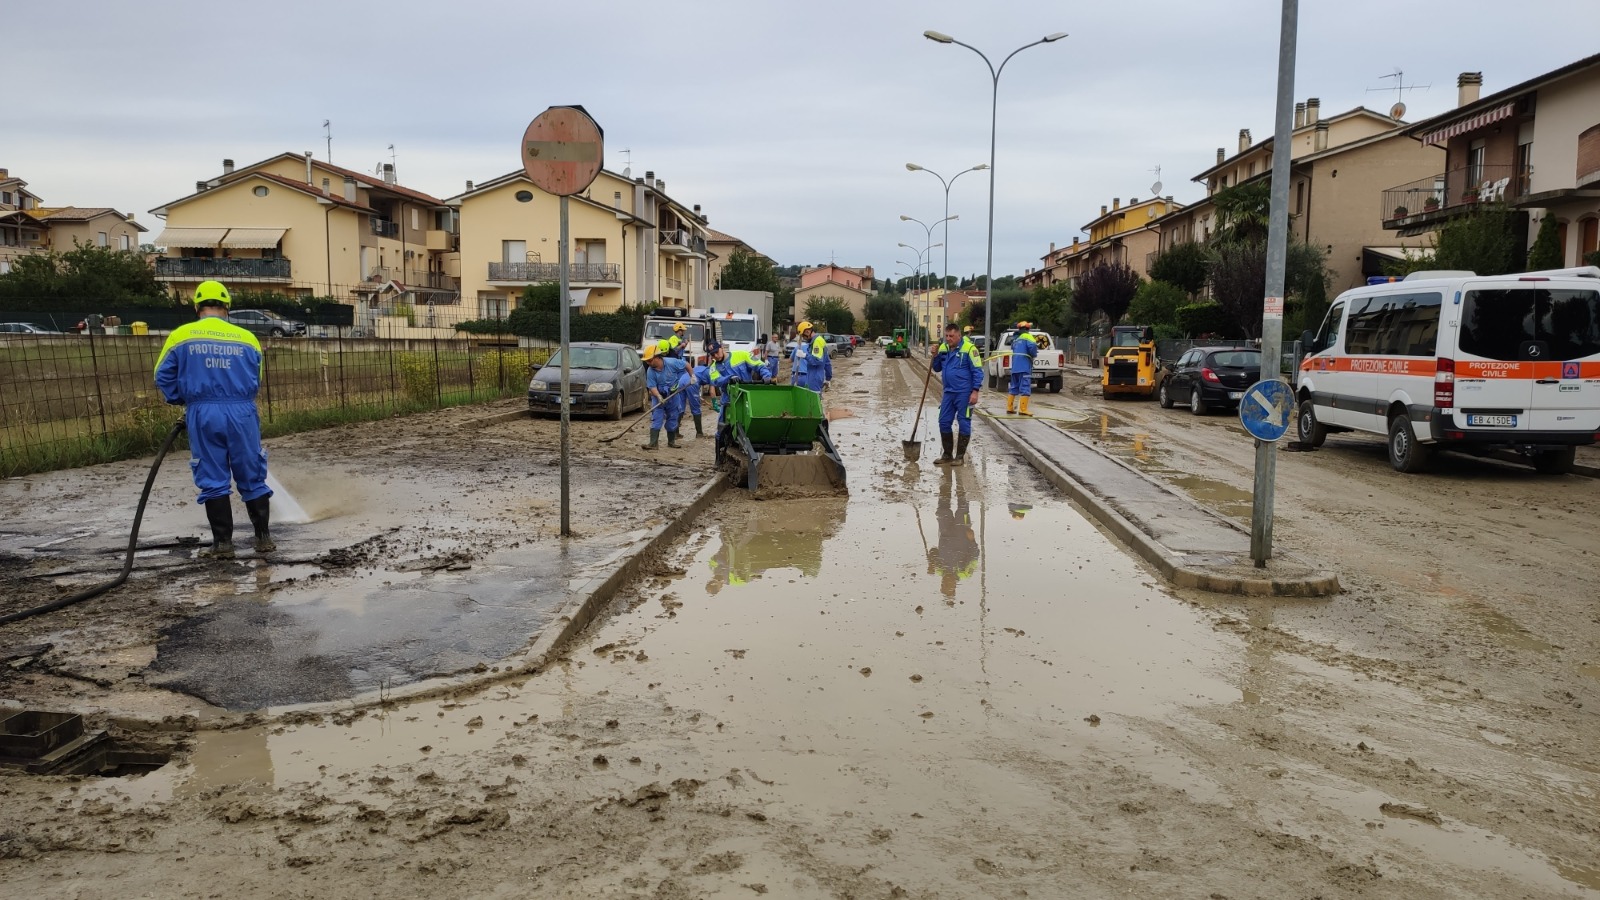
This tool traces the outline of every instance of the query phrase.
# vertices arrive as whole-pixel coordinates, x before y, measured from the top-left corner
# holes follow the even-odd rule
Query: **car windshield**
[[[757,335],[756,321],[752,319],[718,320],[718,328],[719,336],[722,340],[743,343],[755,343]]]
[[[1460,350],[1477,356],[1500,361],[1547,360],[1567,361],[1600,355],[1600,292],[1592,290],[1555,290],[1539,288],[1516,288],[1500,290],[1474,290],[1467,293],[1463,309],[1459,340]]]
[[[684,335],[684,340],[698,342],[703,341],[705,337],[705,327],[703,323],[694,323],[657,320],[646,322],[645,339],[656,340],[665,339],[673,335],[675,325],[684,324],[687,330]]]
[[[593,370],[615,370],[619,368],[619,353],[616,349],[587,347],[571,347],[572,359],[571,368]],[[562,363],[562,352],[558,349],[551,357],[546,366],[559,369]]]
[[[1211,353],[1208,364],[1215,366],[1234,368],[1247,368],[1260,369],[1261,355],[1259,351],[1253,350],[1231,350]]]

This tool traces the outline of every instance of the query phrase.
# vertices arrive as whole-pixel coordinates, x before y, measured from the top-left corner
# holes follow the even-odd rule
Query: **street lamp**
[[[915,163],[909,163],[905,164],[907,170],[912,172],[923,171],[933,175],[940,180],[944,188],[945,200],[944,258],[943,273],[945,277],[949,278],[949,249],[948,222],[957,218],[949,215],[949,201],[951,186],[961,175],[972,172],[985,170],[989,168],[988,164],[979,164],[962,171],[947,180],[940,174]]]
[[[942,246],[942,242],[928,245],[925,249],[919,251],[914,246],[900,242],[898,246],[918,252],[918,268],[920,269],[924,262],[931,264],[931,250],[938,247]],[[924,290],[926,290],[931,281],[931,271],[929,277],[924,279]],[[926,293],[924,293],[924,302],[926,302]],[[923,344],[927,344],[926,337]],[[904,219],[908,217],[901,216]],[[913,282],[915,285],[915,276]],[[931,234],[931,228],[929,230]]]
[[[908,333],[908,341],[912,323],[912,316],[910,302],[903,304],[902,324],[906,329]],[[917,267],[905,261],[896,260],[896,264],[905,268],[912,280],[912,287],[915,291],[915,281],[917,277]]]
[[[900,220],[922,225],[925,229],[925,236],[929,249],[937,245],[931,242],[931,230],[940,224],[944,224],[948,230],[948,222],[959,218],[947,215],[945,219],[929,224],[925,223],[918,219],[901,214]],[[929,272],[924,284],[924,290],[931,293],[931,252],[928,261]],[[941,242],[945,247],[946,266],[948,263],[948,247],[947,242]],[[948,270],[941,276],[948,278]],[[927,299],[926,292],[923,299]],[[931,309],[928,318],[931,318]]]
[[[998,90],[999,77],[1006,64],[1021,51],[1037,45],[1055,42],[1068,36],[1065,32],[1054,33],[1018,48],[1005,57],[997,69],[986,55],[975,47],[940,32],[928,30],[923,33],[926,38],[942,44],[955,44],[973,51],[983,59],[991,72],[992,86],[991,115],[991,152],[989,164],[989,208],[985,296],[985,339],[988,346],[993,346],[992,321],[993,299],[993,283],[992,264],[993,256],[995,180],[994,176]]]

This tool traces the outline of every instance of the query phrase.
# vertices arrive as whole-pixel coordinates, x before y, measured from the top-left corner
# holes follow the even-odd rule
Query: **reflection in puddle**
[[[727,513],[719,518],[721,544],[707,562],[712,574],[705,587],[709,594],[717,594],[724,585],[739,587],[759,578],[771,569],[796,569],[805,577],[816,577],[821,566],[824,542],[836,533],[845,520],[846,500],[829,498],[765,502]]]

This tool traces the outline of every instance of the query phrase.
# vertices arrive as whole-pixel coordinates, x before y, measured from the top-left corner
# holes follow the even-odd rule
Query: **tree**
[[[1414,271],[1436,269],[1473,271],[1480,275],[1498,275],[1523,271],[1526,258],[1523,249],[1525,237],[1521,216],[1501,205],[1481,204],[1466,215],[1447,221],[1433,236],[1433,246],[1386,267],[1388,274],[1404,275]]]
[[[815,323],[821,322],[827,332],[837,334],[848,334],[853,332],[855,317],[847,302],[840,297],[822,296],[807,299],[804,311],[805,319]]]
[[[1130,322],[1158,328],[1165,326],[1177,328],[1177,309],[1189,302],[1187,294],[1182,288],[1161,280],[1153,280],[1143,284],[1139,287],[1127,313]]]
[[[165,287],[155,279],[150,263],[142,253],[77,244],[71,251],[21,255],[12,262],[11,271],[0,276],[0,299],[15,309],[48,309],[65,311],[115,305],[165,305],[172,302]]]
[[[731,254],[719,275],[717,288],[728,290],[747,290],[768,292],[777,295],[780,287],[779,280],[772,263],[765,258],[737,247]]]
[[[1221,242],[1213,248],[1211,268],[1211,283],[1213,296],[1230,321],[1248,337],[1257,337],[1261,329],[1266,278],[1266,246],[1264,241]]]
[[[1125,263],[1098,263],[1080,277],[1075,296],[1075,305],[1079,312],[1088,317],[1097,312],[1103,314],[1113,326],[1121,321],[1133,300],[1142,281],[1138,273]]]
[[[1015,311],[1015,319],[1028,321],[1041,330],[1059,336],[1083,332],[1086,323],[1073,307],[1073,293],[1069,285],[1063,281],[1050,286],[1036,288],[1028,294],[1026,302]]]
[[[894,327],[899,327],[906,321],[908,306],[904,300],[897,296],[879,293],[871,296],[865,301],[864,314],[871,331],[878,334],[890,333]]]
[[[1562,267],[1564,260],[1564,250],[1558,242],[1558,226],[1555,216],[1547,213],[1543,218],[1527,259],[1527,269],[1531,271],[1554,269]]]
[[[1151,266],[1150,275],[1151,279],[1178,287],[1191,297],[1201,294],[1205,287],[1209,258],[1206,248],[1198,242],[1184,242],[1173,246],[1158,256]]]
[[[1218,213],[1219,227],[1214,241],[1218,243],[1264,241],[1267,235],[1270,205],[1271,184],[1269,178],[1227,188],[1213,195],[1212,201]]]
[[[561,290],[558,282],[544,282],[525,286],[517,307],[527,309],[533,312],[559,313],[561,300]]]

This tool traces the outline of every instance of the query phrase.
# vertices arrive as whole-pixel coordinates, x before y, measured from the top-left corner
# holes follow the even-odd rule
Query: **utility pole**
[[[1262,331],[1260,381],[1280,379],[1288,224],[1290,161],[1292,150],[1294,74],[1296,57],[1298,0],[1282,0],[1282,15],[1269,217],[1266,276]],[[1264,568],[1271,557],[1276,457],[1276,442],[1257,439],[1256,447],[1251,533],[1251,556],[1256,568]]]

